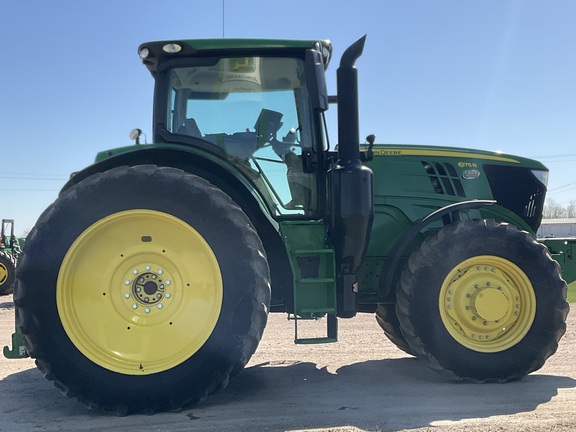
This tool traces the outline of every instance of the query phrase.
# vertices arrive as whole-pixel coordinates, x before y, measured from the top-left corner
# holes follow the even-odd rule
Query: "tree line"
[[[576,218],[576,200],[571,201],[565,206],[559,204],[550,198],[546,200],[543,211],[543,218],[550,219]]]

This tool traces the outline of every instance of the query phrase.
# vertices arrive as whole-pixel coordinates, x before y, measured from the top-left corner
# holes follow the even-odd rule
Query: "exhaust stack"
[[[353,317],[357,311],[357,297],[358,289],[357,272],[366,249],[372,225],[374,211],[373,204],[373,172],[362,164],[359,136],[358,93],[357,69],[353,65],[362,53],[365,41],[365,35],[348,48],[343,55],[337,72],[338,104],[338,139],[339,163],[332,168],[329,176],[330,186],[330,213],[329,234],[335,248],[338,271],[337,294],[337,316],[342,317]]]
[[[358,85],[358,71],[355,66],[355,62],[361,55],[365,46],[366,34],[348,47],[342,56],[337,73],[338,115],[338,144],[340,164],[345,166],[360,164],[359,133]]]

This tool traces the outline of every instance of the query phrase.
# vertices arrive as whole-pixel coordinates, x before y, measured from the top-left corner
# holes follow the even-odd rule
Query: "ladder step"
[[[293,254],[298,255],[308,255],[327,254],[333,254],[333,250],[331,249],[307,249],[305,250],[295,250],[294,249]]]
[[[299,314],[325,314],[335,313],[336,312],[335,308],[303,308],[298,310]],[[294,319],[302,319],[299,315]]]
[[[294,344],[311,344],[330,343],[337,342],[338,338],[338,325],[337,318],[335,313],[328,313],[326,316],[327,321],[326,330],[326,336],[322,337],[318,337],[304,338],[298,336],[298,322],[299,318],[295,316],[294,318],[295,324],[295,335]]]
[[[322,337],[320,338],[305,338],[295,339],[295,344],[314,344],[329,343],[333,343],[339,341],[335,338]]]
[[[305,284],[324,283],[332,283],[336,281],[332,278],[303,278],[298,280],[298,282]]]

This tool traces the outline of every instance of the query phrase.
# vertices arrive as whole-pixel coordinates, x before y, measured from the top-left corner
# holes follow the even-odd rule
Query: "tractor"
[[[16,278],[16,264],[24,242],[24,238],[17,238],[14,233],[14,219],[2,219],[2,223],[0,235],[0,295],[7,295],[12,293],[13,291]]]
[[[355,63],[364,50],[365,36],[346,48],[337,71],[337,95],[328,95],[325,74],[333,51],[329,40],[207,39],[151,42],[140,45],[138,55],[154,79],[153,143],[141,143],[139,128],[130,133],[135,143],[97,153],[94,163],[73,175],[30,232],[17,270],[16,323],[12,350],[5,346],[6,357],[34,357],[39,370],[65,394],[94,409],[121,414],[175,410],[201,402],[242,371],[259,344],[269,313],[285,313],[293,325],[296,344],[330,343],[338,341],[338,322],[361,313],[374,314],[376,323],[393,343],[448,379],[481,383],[516,381],[541,367],[556,350],[567,325],[567,287],[559,266],[545,246],[535,240],[545,200],[548,168],[534,160],[502,153],[438,146],[376,144],[374,135],[359,140],[358,73]],[[331,104],[337,106],[338,143],[330,143],[325,114]],[[312,334],[301,331],[309,320],[321,321]]]

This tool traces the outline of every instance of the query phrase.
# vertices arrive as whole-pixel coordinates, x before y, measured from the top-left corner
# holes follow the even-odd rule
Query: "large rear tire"
[[[411,256],[402,274],[397,293],[397,311],[403,334],[412,349],[425,364],[448,378],[482,382],[502,382],[520,379],[527,374],[540,368],[548,357],[554,353],[566,328],[565,320],[569,309],[566,299],[567,287],[560,275],[558,264],[551,258],[545,247],[537,242],[527,233],[507,224],[493,221],[474,221],[468,220],[449,225],[427,240]]]
[[[18,267],[19,287],[15,301],[21,311],[18,324],[25,338],[28,351],[40,369],[63,393],[76,398],[88,407],[121,413],[173,410],[201,401],[210,394],[226,386],[230,377],[240,372],[256,349],[266,323],[270,296],[269,271],[262,244],[246,215],[226,194],[203,179],[180,170],[146,165],[117,168],[88,178],[62,193],[55,203],[43,213],[29,237]]]
[[[14,257],[8,253],[4,251],[0,251],[0,295],[8,295],[13,293],[15,281],[16,269],[16,263]]]

